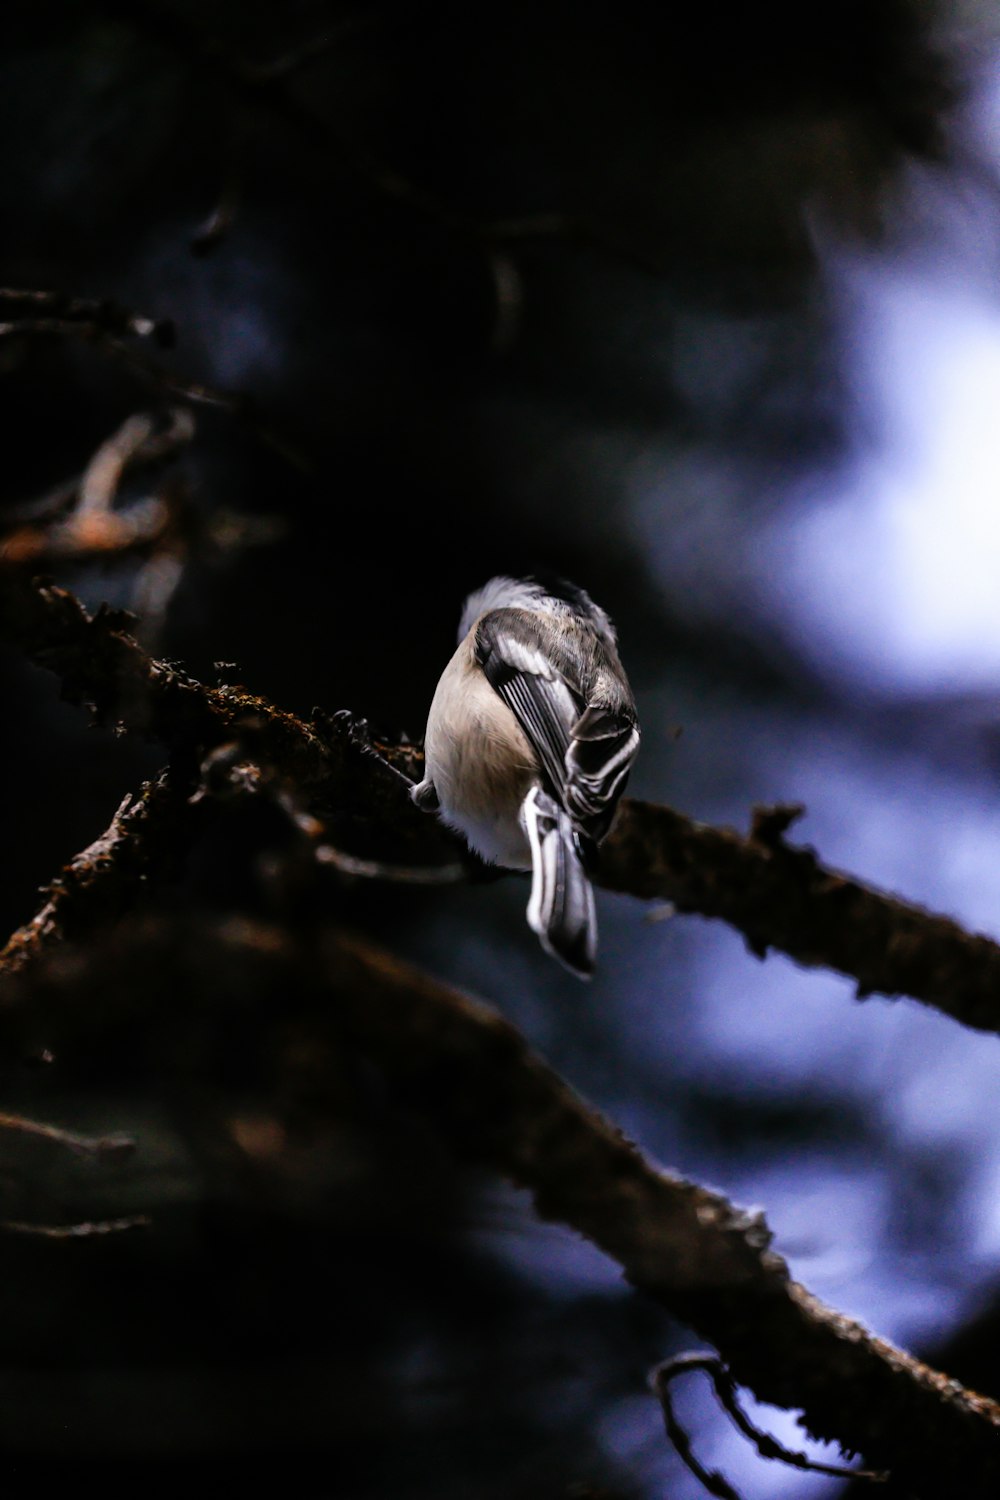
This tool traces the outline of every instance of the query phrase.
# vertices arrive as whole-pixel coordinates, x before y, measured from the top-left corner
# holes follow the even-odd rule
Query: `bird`
[[[639,748],[640,734],[632,691],[619,657],[616,632],[607,614],[579,587],[563,579],[533,574],[523,578],[498,575],[468,596],[462,609],[457,648],[441,675],[429,710],[424,743],[424,777],[410,789],[416,806],[435,813],[487,863],[533,872],[526,919],[545,950],[578,976],[590,977],[596,962],[597,924],[591,876],[598,846],[607,834]]]

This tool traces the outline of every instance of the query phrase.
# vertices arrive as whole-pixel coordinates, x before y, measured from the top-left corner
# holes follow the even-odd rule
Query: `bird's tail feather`
[[[536,785],[528,794],[522,808],[522,815],[532,854],[532,887],[526,919],[546,950],[581,977],[589,977],[593,971],[596,954],[596,916],[593,891],[582,860],[578,838],[571,817],[544,789]]]

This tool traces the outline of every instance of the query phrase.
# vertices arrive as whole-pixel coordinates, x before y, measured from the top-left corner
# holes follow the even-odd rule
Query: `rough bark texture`
[[[396,1100],[432,1120],[459,1157],[497,1172],[530,1191],[540,1215],[583,1235],[618,1264],[629,1282],[717,1347],[735,1379],[762,1399],[801,1412],[808,1432],[862,1454],[870,1467],[890,1470],[904,1493],[935,1500],[959,1483],[963,1498],[993,1500],[1000,1486],[1000,1406],[913,1358],[826,1305],[791,1278],[762,1213],[741,1211],[724,1197],[660,1167],[562,1080],[509,1022],[483,1005],[392,957],[365,939],[330,928],[294,940],[280,927],[242,919],[188,926],[150,920],[123,929],[104,948],[65,949],[8,982],[0,1029],[7,1047],[38,1033],[72,1048],[74,1034],[90,1037],[134,1019],[138,1006],[157,1035],[168,1022],[181,1036],[213,1009],[229,1012],[242,1030],[275,1009],[307,1019],[313,1042],[336,1054],[360,1052],[382,1072]],[[140,992],[135,977],[156,975]]]
[[[852,876],[824,866],[811,848],[786,845],[773,819],[783,824],[782,809],[756,809],[751,836],[696,822],[665,806],[626,800],[601,853],[599,880],[606,888],[643,897],[669,900],[679,911],[724,920],[743,934],[752,952],[763,958],[771,947],[807,966],[833,969],[856,980],[859,999],[874,993],[911,996],[980,1031],[1000,1032],[1000,946],[987,937],[966,931],[957,922],[874,888]]]
[[[626,800],[601,851],[598,881],[608,889],[672,902],[679,911],[724,920],[744,935],[752,951],[763,958],[769,946],[808,966],[831,968],[856,980],[859,997],[874,993],[911,996],[978,1030],[1000,1032],[1000,944],[824,865],[810,848],[789,846],[783,839],[796,809],[758,809],[750,836],[701,824],[665,806]],[[130,617],[104,609],[91,618],[71,593],[10,570],[0,576],[0,634],[60,677],[64,698],[92,706],[99,722],[118,724],[162,741],[193,783],[206,754],[231,742],[285,778],[329,825],[334,842],[352,851],[412,864],[454,861],[456,844],[435,821],[416,812],[407,796],[408,782],[420,776],[421,753],[414,745],[375,741],[352,713],[316,714],[308,722],[237,686],[210,687],[146,654],[129,634]],[[119,866],[113,861],[100,867],[112,881]],[[87,852],[73,864],[77,881]]]
[[[784,1261],[769,1249],[771,1236],[762,1215],[742,1213],[725,1199],[656,1166],[533,1054],[516,1030],[490,1011],[356,939],[340,937],[330,952],[331,974],[351,1037],[376,1060],[406,1096],[431,1109],[459,1153],[490,1165],[531,1190],[541,1216],[564,1223],[591,1240],[621,1265],[628,1280],[717,1345],[736,1378],[763,1400],[802,1411],[809,1432],[863,1454],[871,1466],[889,1469],[915,1496],[947,1494],[960,1475],[963,1496],[995,1497],[1000,1486],[1000,1407],[923,1364],[824,1304],[791,1278]]]

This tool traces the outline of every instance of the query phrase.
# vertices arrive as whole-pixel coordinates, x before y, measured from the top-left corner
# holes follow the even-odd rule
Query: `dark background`
[[[826,860],[996,932],[1000,826],[995,807],[1000,630],[973,578],[990,561],[999,466],[987,416],[937,473],[928,457],[955,393],[935,373],[966,369],[956,331],[978,330],[968,390],[992,390],[1000,223],[995,138],[995,34],[976,8],[869,0],[790,17],[785,6],[184,4],[40,4],[8,9],[0,63],[4,284],[106,298],[177,325],[177,351],[148,353],[167,371],[249,399],[235,411],[195,404],[196,435],[170,470],[196,515],[260,518],[252,546],[195,545],[151,646],[205,680],[236,680],[298,712],[351,707],[391,733],[419,734],[467,592],[495,573],[547,566],[583,584],[616,620],[645,735],[632,790],[701,818],[746,825],[753,802],[805,800],[804,833]],[[698,1489],[667,1447],[644,1379],[651,1364],[691,1341],[573,1236],[535,1221],[521,1195],[467,1172],[358,1065],[340,1061],[323,1085],[337,1105],[287,1123],[262,1039],[222,1012],[165,1066],[155,1047],[102,1030],[42,1073],[8,1069],[8,1106],[78,1129],[131,1131],[140,1149],[118,1169],[64,1161],[36,1142],[8,1146],[5,1217],[49,1222],[149,1211],[148,1235],[52,1243],[9,1235],[0,1242],[0,1460],[12,1482],[67,1476],[173,1484],[197,1476],[329,1496],[693,1496]],[[847,982],[749,956],[734,933],[687,918],[651,923],[636,901],[601,896],[601,973],[586,989],[554,967],[524,927],[524,884],[510,880],[441,890],[329,883],[330,908],[502,1009],[567,1077],[664,1162],[765,1209],[796,1275],[832,1302],[996,1392],[988,1317],[1000,1231],[995,1046],[907,1003],[856,1005]],[[90,728],[44,673],[1,657],[4,931],[32,916],[41,884],[105,827],[122,797],[161,764],[156,747]],[[0,342],[5,506],[11,513],[75,473],[131,413],[166,411],[170,392],[85,339],[21,335]],[[270,913],[274,829],[235,812],[161,902],[181,922],[203,911]],[[838,1484],[764,1467],[691,1398],[695,1445],[756,1495],[829,1495]],[[138,565],[60,572],[88,603],[135,604]],[[170,1005],[185,983],[181,962],[135,980]],[[261,71],[318,37],[327,43],[275,78]],[[198,240],[220,199],[234,210],[224,233]],[[913,516],[931,572],[905,552]],[[771,1427],[802,1447],[790,1418],[768,1412]]]

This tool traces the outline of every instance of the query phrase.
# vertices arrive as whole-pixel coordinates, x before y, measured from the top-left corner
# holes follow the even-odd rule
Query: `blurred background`
[[[5,216],[0,283],[104,300],[176,326],[176,345],[8,330],[0,341],[4,525],[29,527],[131,416],[179,433],[168,468],[128,475],[121,509],[167,494],[186,519],[170,548],[101,566],[45,565],[88,602],[135,608],[146,645],[208,681],[237,681],[300,713],[349,707],[389,733],[419,735],[467,593],[494,573],[546,566],[584,585],[616,620],[645,735],[630,790],[704,820],[746,828],[753,803],[803,801],[800,835],[831,863],[997,937],[1000,922],[1000,23],[977,0],[868,0],[790,16],[785,6],[511,3],[493,8],[322,0],[15,4],[0,61]],[[145,1236],[0,1240],[0,1465],[10,1483],[60,1475],[171,1485],[214,1469],[252,1492],[280,1476],[299,1493],[345,1497],[692,1497],[703,1493],[668,1446],[645,1377],[654,1362],[697,1341],[623,1285],[614,1266],[566,1231],[536,1221],[524,1196],[468,1171],[356,1061],[314,1058],[313,1107],[289,1106],[271,1059],[282,996],[263,987],[249,1034],[237,1009],[199,1007],[192,957],[134,973],[168,1013],[190,983],[178,1043],[164,1022],[152,1042],[97,1024],[44,1071],[4,1068],[4,1106],[74,1129],[130,1131],[139,1149],[122,1164],[67,1160],[43,1141],[1,1141],[2,1218],[51,1223],[148,1212]],[[732,930],[600,893],[601,967],[586,988],[545,958],[525,926],[522,880],[436,889],[329,882],[329,906],[397,952],[497,1005],[564,1076],[664,1163],[766,1213],[793,1273],[824,1299],[996,1396],[1000,1187],[997,1044],[908,1001],[857,1003],[847,980],[752,957]],[[157,747],[90,728],[48,674],[1,656],[4,934],[36,911],[39,890],[164,760]],[[237,810],[158,903],[179,925],[202,912],[274,914],[274,829]],[[698,1455],[756,1497],[833,1497],[844,1485],[762,1463],[692,1382],[682,1404]],[[806,1445],[789,1413],[760,1416],[791,1447]]]

